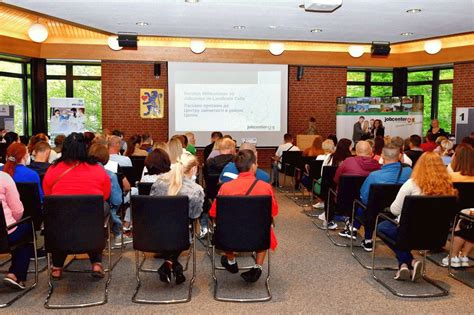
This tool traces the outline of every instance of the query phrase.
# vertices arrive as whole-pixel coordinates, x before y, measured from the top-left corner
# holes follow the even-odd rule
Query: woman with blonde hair
[[[302,156],[316,157],[325,153],[322,147],[323,139],[321,136],[317,135],[316,135],[312,143],[312,146],[304,150]]]
[[[183,153],[183,148],[181,142],[178,138],[173,138],[169,141],[168,145],[169,155],[171,163],[171,168],[175,167],[174,166],[178,161],[180,157]]]
[[[212,150],[209,156],[208,155],[208,160],[217,156],[221,154],[220,153],[221,146],[224,140],[224,138],[218,138],[214,143],[213,149]]]
[[[437,196],[456,195],[457,191],[454,189],[452,181],[439,155],[433,152],[425,152],[418,160],[414,168],[410,179],[402,185],[395,199],[390,207],[391,213],[396,216],[399,222],[402,211],[404,200],[406,196],[415,196],[419,195],[430,196]],[[400,250],[388,243],[386,244],[395,252],[399,265],[399,269],[394,278],[397,280],[407,280],[411,278],[414,282],[422,276],[422,262],[414,259],[410,251],[404,250]],[[397,239],[398,229],[394,224],[388,221],[384,221],[377,226],[377,230],[395,240]]]
[[[150,196],[188,196],[189,200],[189,219],[197,219],[201,214],[203,210],[204,196],[203,188],[195,182],[196,176],[198,169],[198,162],[195,156],[189,153],[183,153],[173,168],[169,172],[159,175],[156,181],[151,188]],[[168,251],[160,253],[165,261],[158,270],[160,280],[167,283],[171,283],[171,272],[175,277],[176,284],[182,284],[185,280],[182,265],[178,262],[178,258],[181,253],[180,251]]]

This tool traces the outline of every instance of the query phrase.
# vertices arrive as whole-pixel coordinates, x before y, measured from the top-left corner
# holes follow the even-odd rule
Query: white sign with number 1
[[[456,124],[468,124],[468,122],[469,108],[457,108],[456,111]]]

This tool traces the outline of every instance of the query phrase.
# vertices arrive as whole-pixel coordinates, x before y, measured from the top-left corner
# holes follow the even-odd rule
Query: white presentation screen
[[[168,62],[169,106],[169,132],[170,136],[187,132],[193,132],[196,136],[196,145],[200,147],[205,146],[210,143],[210,135],[212,131],[220,131],[224,134],[229,134],[240,144],[243,138],[256,138],[257,146],[276,146],[281,144],[283,136],[287,131],[287,111],[288,65],[240,64]]]

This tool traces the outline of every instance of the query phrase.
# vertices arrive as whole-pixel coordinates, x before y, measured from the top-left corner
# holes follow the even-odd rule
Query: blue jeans
[[[396,225],[389,221],[384,221],[379,223],[376,230],[386,235],[393,240],[397,240],[398,230]],[[410,251],[405,251],[397,249],[396,247],[388,243],[387,242],[387,246],[391,248],[394,252],[398,261],[400,267],[403,264],[407,264],[408,267],[411,268],[411,264],[413,257]]]
[[[116,236],[117,236],[121,235],[122,231],[122,222],[120,218],[117,213],[118,207],[114,206],[111,206],[110,209],[110,213],[112,221],[112,229],[111,227],[112,233]]]
[[[8,272],[14,274],[19,281],[26,281],[28,268],[30,261],[30,253],[33,252],[33,245],[29,243],[18,247],[11,252],[12,257],[11,264]],[[20,242],[26,239],[32,232],[32,227],[30,223],[25,223],[18,225],[15,231],[8,235],[8,240],[9,246],[13,246]]]

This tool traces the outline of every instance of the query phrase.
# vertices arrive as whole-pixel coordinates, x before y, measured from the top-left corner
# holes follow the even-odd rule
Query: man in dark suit
[[[361,140],[364,133],[362,129],[362,125],[365,119],[365,117],[364,116],[360,116],[358,120],[354,125],[353,129],[353,133],[352,140],[354,141],[354,145],[356,145],[358,141],[360,141]]]

